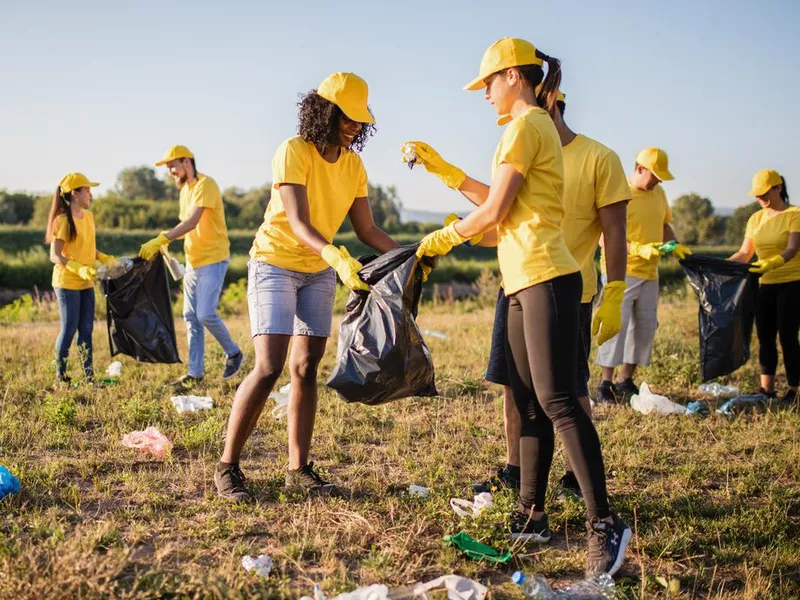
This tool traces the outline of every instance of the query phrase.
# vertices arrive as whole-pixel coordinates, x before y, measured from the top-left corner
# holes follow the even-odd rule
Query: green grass
[[[275,421],[266,409],[241,462],[259,502],[248,506],[232,506],[215,499],[211,479],[235,387],[220,381],[223,359],[219,346],[209,339],[206,385],[200,392],[216,399],[213,411],[178,416],[162,383],[182,372],[183,366],[142,365],[124,357],[123,379],[113,387],[53,387],[52,345],[58,329],[52,322],[0,327],[0,462],[21,477],[22,493],[0,501],[0,598],[297,598],[319,581],[329,595],[379,581],[394,588],[453,572],[489,583],[494,598],[520,597],[508,577],[518,567],[562,582],[581,577],[586,543],[582,505],[551,493],[548,502],[554,541],[543,547],[511,547],[516,557],[505,568],[474,562],[443,545],[442,536],[462,529],[502,550],[509,547],[506,518],[515,501],[507,494],[496,495],[496,507],[476,520],[459,520],[447,505],[451,496],[467,497],[467,485],[486,476],[504,458],[500,390],[483,382],[492,317],[491,292],[465,303],[424,303],[419,318],[421,327],[446,332],[449,340],[430,339],[441,398],[401,400],[378,408],[345,403],[322,385],[312,458],[335,481],[358,492],[349,500],[308,500],[284,494],[281,481],[287,460],[285,421]],[[636,529],[631,551],[617,580],[621,598],[667,598],[656,577],[679,578],[682,598],[800,598],[800,416],[788,411],[734,419],[644,416],[619,406],[596,411],[613,507]],[[679,292],[663,300],[653,365],[638,376],[680,403],[697,398],[697,323],[694,297]],[[176,444],[171,457],[152,459],[120,445],[124,433],[154,424]],[[246,573],[239,564],[243,554],[269,553],[277,565],[266,580]],[[96,369],[101,373],[110,361],[103,323],[97,322],[94,335]],[[253,363],[245,316],[230,316],[227,323]],[[757,386],[757,370],[752,361],[727,380],[748,391]],[[427,486],[434,492],[427,501],[409,497],[404,491],[411,482]],[[333,336],[321,368],[320,381],[326,380],[336,356]],[[561,476],[565,459],[559,446],[550,482]],[[178,323],[181,354],[186,357],[184,326]]]

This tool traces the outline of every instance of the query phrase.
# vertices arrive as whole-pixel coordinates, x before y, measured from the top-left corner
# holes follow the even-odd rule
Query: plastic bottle
[[[597,577],[589,578],[575,583],[565,588],[553,590],[544,577],[540,576],[529,577],[517,570],[512,576],[512,581],[518,585],[527,598],[534,600],[612,600],[615,596],[615,586],[612,578],[607,574],[602,574]]]
[[[133,260],[127,257],[120,257],[115,260],[106,264],[100,266],[97,270],[97,277],[101,280],[108,280],[118,278],[125,274],[133,268]]]
[[[174,280],[177,281],[181,279],[185,274],[185,270],[182,264],[174,257],[170,254],[166,246],[162,246],[161,250],[167,269]]]
[[[722,385],[717,382],[714,382],[709,384],[702,384],[699,388],[701,392],[712,395],[715,398],[725,397],[728,398],[735,396],[739,394],[739,390],[737,386],[729,385]]]

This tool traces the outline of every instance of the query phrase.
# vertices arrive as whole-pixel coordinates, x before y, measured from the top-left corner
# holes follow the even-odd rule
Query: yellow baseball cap
[[[636,158],[636,163],[648,169],[661,181],[667,181],[675,179],[668,168],[668,154],[660,148],[652,147],[646,148],[639,152]]]
[[[536,57],[536,46],[525,40],[516,38],[504,37],[492,44],[485,52],[481,61],[479,75],[462,89],[469,91],[476,91],[485,88],[484,80],[494,73],[512,67],[527,65],[543,65],[542,59]]]
[[[756,197],[764,195],[773,187],[783,183],[783,179],[777,171],[769,169],[765,169],[758,172],[753,176],[751,189],[748,193],[749,196]]]
[[[506,114],[499,117],[498,116],[497,123],[498,126],[502,126],[510,122],[512,119],[511,115]],[[557,95],[557,102],[561,102],[565,104],[566,102],[565,98],[565,94],[560,90],[558,90]],[[541,89],[541,83],[536,90],[537,96]]]
[[[98,183],[89,181],[87,177],[81,173],[74,172],[66,175],[59,182],[59,187],[62,193],[65,194],[81,187],[95,187],[101,185]]]
[[[194,157],[193,153],[185,146],[181,145],[176,145],[169,148],[169,149],[161,160],[155,163],[155,166],[162,166],[175,159],[188,158],[190,159]]]
[[[337,72],[324,79],[317,88],[317,94],[339,107],[349,119],[361,123],[374,124],[374,119],[368,108],[368,86],[365,80],[353,73]]]

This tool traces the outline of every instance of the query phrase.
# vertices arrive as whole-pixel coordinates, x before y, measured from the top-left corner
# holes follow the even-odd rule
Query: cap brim
[[[167,164],[168,160],[162,160],[155,163],[154,162],[154,166],[159,167],[164,165]]]
[[[374,118],[366,106],[347,106],[349,107],[339,106],[346,116],[353,121],[368,124],[374,124],[375,122]]]
[[[768,192],[770,188],[771,187],[768,186],[759,188],[754,187],[748,192],[748,196],[755,197],[761,196]]]
[[[88,185],[88,187],[96,187],[100,185],[100,183],[96,182],[89,182]]]
[[[487,76],[479,76],[474,79],[463,87],[463,91],[478,91],[484,88],[485,86],[484,80]]]
[[[653,171],[654,175],[661,181],[669,181],[674,180],[674,177],[669,170],[659,172]]]

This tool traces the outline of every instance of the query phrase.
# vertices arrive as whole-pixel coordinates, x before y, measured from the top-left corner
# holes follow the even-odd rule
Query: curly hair
[[[312,90],[305,94],[301,94],[297,105],[299,109],[297,132],[304,140],[313,144],[322,152],[329,145],[339,143],[338,127],[341,117],[345,115],[338,106],[317,94],[316,90]],[[368,138],[374,135],[376,128],[373,124],[362,123],[362,127],[350,146],[351,151],[362,152]]]

